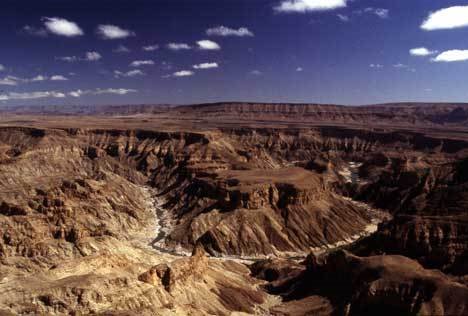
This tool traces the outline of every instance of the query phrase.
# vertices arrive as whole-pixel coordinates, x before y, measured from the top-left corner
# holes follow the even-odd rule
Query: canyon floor
[[[280,104],[219,103],[188,106],[15,107],[0,109],[0,315],[310,315],[468,315],[468,104],[393,104],[358,107]]]

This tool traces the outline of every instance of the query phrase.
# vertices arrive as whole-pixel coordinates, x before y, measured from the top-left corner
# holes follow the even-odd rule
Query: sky
[[[186,104],[229,101],[320,103],[358,105],[391,102],[468,102],[468,1],[432,0],[91,0],[1,0],[0,8],[0,105],[147,104]]]

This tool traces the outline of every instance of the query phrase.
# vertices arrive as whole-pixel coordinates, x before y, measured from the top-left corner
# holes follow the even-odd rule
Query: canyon
[[[185,106],[155,105],[126,106],[24,107],[0,107],[0,314],[203,315],[396,315],[466,315],[468,309],[468,104],[426,104],[406,103],[364,106],[296,104],[218,103]]]

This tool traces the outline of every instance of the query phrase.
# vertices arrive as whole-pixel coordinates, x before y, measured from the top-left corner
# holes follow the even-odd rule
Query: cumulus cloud
[[[432,55],[438,52],[436,51],[432,51],[424,47],[420,47],[416,48],[413,48],[409,50],[410,54],[414,56],[427,56]]]
[[[298,72],[302,72],[303,70],[303,68],[301,67],[297,67],[296,70]]]
[[[116,78],[125,77],[129,77],[142,76],[146,74],[140,70],[136,69],[137,70],[132,70],[127,72],[123,72],[116,70],[114,71],[114,75]]]
[[[98,52],[92,51],[90,52],[86,52],[85,56],[85,60],[88,61],[97,61],[101,59],[102,57]]]
[[[137,61],[133,61],[130,65],[132,67],[151,66],[155,64],[154,61],[150,60],[135,60]]]
[[[300,13],[310,12],[317,11],[323,11],[332,10],[340,8],[346,7],[347,0],[285,0],[287,1],[282,1],[279,5],[274,7],[274,10],[278,12],[291,13],[297,12]]]
[[[113,52],[118,53],[129,53],[131,50],[125,46],[123,45],[119,45],[118,47],[113,50]]]
[[[53,81],[66,81],[69,79],[62,75],[54,75],[50,77],[50,80]]]
[[[219,44],[213,41],[209,40],[201,40],[197,42],[199,49],[204,50],[220,50],[221,48]]]
[[[467,61],[468,59],[468,50],[450,50],[440,53],[439,55],[432,59],[435,62],[450,62]]]
[[[167,43],[167,48],[174,51],[185,50],[190,50],[191,48],[191,46],[185,43],[169,43],[168,45]]]
[[[379,69],[385,67],[381,64],[370,64],[369,66],[370,68],[374,68]]]
[[[4,71],[5,69],[5,68],[1,63],[0,65],[0,71]]]
[[[84,35],[84,33],[82,30],[75,22],[69,21],[63,18],[53,17],[44,17],[43,19],[46,30],[51,33],[57,35],[61,36],[72,37]]]
[[[143,45],[142,50],[147,51],[155,51],[159,49],[159,45],[155,44],[151,45],[144,46]]]
[[[112,40],[113,39],[121,39],[133,36],[136,34],[132,31],[121,28],[119,26],[107,24],[105,25],[99,25],[97,28],[97,33],[101,38],[106,39]]]
[[[203,63],[195,65],[193,65],[193,68],[196,69],[208,69],[217,68],[219,67],[218,63],[214,62],[210,63]]]
[[[429,31],[435,30],[446,29],[451,29],[464,27],[468,27],[468,6],[455,6],[446,8],[430,13],[426,20],[420,25],[421,29]]]
[[[230,28],[225,26],[218,26],[216,27],[207,29],[205,33],[209,36],[221,36],[225,37],[227,36],[248,37],[253,37],[254,35],[249,29],[245,27],[241,27],[237,29]]]
[[[257,70],[253,70],[249,73],[252,75],[259,76],[263,74],[261,71]]]
[[[184,77],[193,76],[194,74],[194,72],[189,70],[183,70],[173,73],[173,76],[176,77]]]

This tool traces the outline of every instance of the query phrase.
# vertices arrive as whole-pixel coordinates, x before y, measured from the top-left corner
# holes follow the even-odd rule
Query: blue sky
[[[463,102],[468,100],[468,1],[400,0],[117,0],[30,0],[5,0],[0,3],[0,37],[2,41],[0,52],[0,105],[33,104],[120,104],[163,103],[180,104],[225,101],[291,102],[354,104],[368,104],[401,101],[451,101]]]

